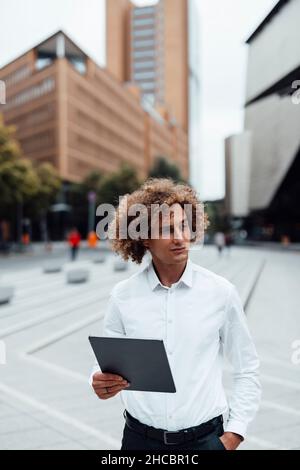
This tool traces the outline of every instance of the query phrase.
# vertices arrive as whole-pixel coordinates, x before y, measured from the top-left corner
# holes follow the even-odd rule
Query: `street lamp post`
[[[95,226],[95,222],[96,202],[96,193],[93,191],[89,191],[88,194],[88,202],[89,206],[88,215],[88,233],[94,231]]]

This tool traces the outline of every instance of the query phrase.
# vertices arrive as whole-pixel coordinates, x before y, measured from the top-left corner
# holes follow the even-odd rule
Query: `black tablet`
[[[139,391],[158,392],[175,393],[176,390],[172,375],[163,340],[146,339],[107,337],[88,337],[102,372],[113,373],[121,376],[131,384],[125,391]]]

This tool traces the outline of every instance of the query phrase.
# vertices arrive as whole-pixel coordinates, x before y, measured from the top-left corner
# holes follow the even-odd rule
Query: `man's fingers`
[[[108,388],[109,392],[119,391],[124,389],[127,388],[126,385],[116,385]]]
[[[119,391],[114,392],[109,394],[107,394],[101,398],[104,400],[106,400],[113,397],[119,393]]]
[[[112,393],[113,393],[116,391],[120,391],[127,388],[125,385],[119,386],[121,385],[114,385],[116,386],[108,387],[94,388],[95,392],[98,394],[107,394],[107,392]]]
[[[97,391],[96,392],[97,396],[102,399],[105,399],[113,397],[115,395],[124,389],[124,387],[115,387],[113,388],[109,388],[109,393],[106,393],[106,390],[104,389]]]
[[[120,386],[127,383],[126,381],[122,382],[118,381],[106,381],[100,380],[102,381],[93,381],[93,384],[92,384],[94,388],[102,388],[116,386],[116,385]]]
[[[122,381],[123,379],[124,378],[120,376],[115,374],[105,373],[98,372],[93,375],[93,380],[96,381],[117,381]]]

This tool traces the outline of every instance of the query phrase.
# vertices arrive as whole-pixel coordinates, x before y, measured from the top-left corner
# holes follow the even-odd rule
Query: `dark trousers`
[[[123,434],[121,451],[132,450],[142,450],[165,451],[165,452],[178,450],[182,451],[199,450],[226,450],[219,437],[224,433],[223,424],[219,422],[213,432],[200,438],[190,442],[186,442],[182,444],[172,445],[165,444],[164,442],[144,436],[132,430],[125,423]]]
[[[72,261],[75,261],[77,257],[78,251],[78,246],[72,246],[71,249],[71,257]]]

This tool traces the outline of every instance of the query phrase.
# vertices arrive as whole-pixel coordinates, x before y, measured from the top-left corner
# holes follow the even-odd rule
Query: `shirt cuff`
[[[93,377],[96,372],[100,372],[101,371],[100,368],[98,369],[94,369],[90,375],[89,380],[89,384],[92,388],[93,378]]]
[[[247,430],[247,424],[246,424],[243,422],[237,420],[231,419],[229,419],[225,427],[224,431],[226,432],[230,432],[238,434],[243,438],[243,441],[245,439]]]
[[[90,375],[89,380],[89,385],[92,387],[93,378],[94,372]]]

